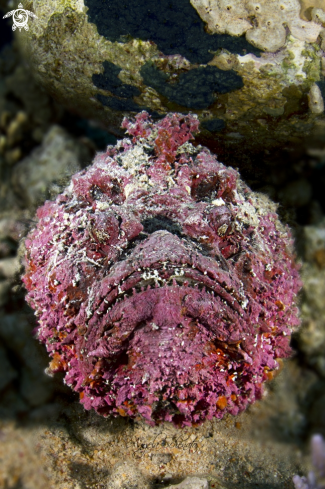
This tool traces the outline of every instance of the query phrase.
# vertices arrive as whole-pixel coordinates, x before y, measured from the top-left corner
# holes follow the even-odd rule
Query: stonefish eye
[[[232,214],[226,205],[219,205],[213,207],[209,214],[209,223],[212,228],[216,231],[219,236],[223,236],[227,234],[231,230],[232,218]]]

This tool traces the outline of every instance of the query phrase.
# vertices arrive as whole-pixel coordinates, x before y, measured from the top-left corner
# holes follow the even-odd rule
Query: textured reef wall
[[[171,111],[197,113],[201,124],[200,130],[205,140],[214,139],[229,152],[235,152],[238,146],[254,152],[292,141],[299,142],[304,135],[311,131],[314,120],[322,116],[324,85],[323,41],[325,18],[322,1],[302,6],[298,0],[272,1],[222,1],[182,0],[162,1],[148,0],[144,3],[133,1],[70,0],[66,2],[35,0],[27,5],[39,17],[30,22],[29,31],[20,33],[17,40],[37,79],[60,102],[84,116],[102,121],[109,130],[119,134],[121,120],[127,113],[145,110],[158,119]],[[243,151],[238,151],[237,158],[243,159]]]

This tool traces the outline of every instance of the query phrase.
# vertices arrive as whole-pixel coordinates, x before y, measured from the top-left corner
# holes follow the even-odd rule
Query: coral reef
[[[102,415],[142,416],[150,425],[166,419],[180,426],[202,423],[205,419],[220,418],[227,412],[236,415],[262,396],[262,385],[278,367],[277,359],[290,355],[290,335],[299,323],[294,302],[300,283],[293,255],[290,233],[278,220],[274,205],[264,196],[255,194],[241,181],[237,172],[224,166],[205,148],[193,146],[189,141],[199,125],[196,117],[170,114],[157,124],[151,122],[144,111],[134,121],[124,120],[123,124],[132,139],[124,139],[97,156],[92,166],[74,176],[70,185],[54,202],[47,202],[37,212],[39,222],[26,239],[26,273],[23,279],[28,291],[27,300],[35,310],[39,321],[38,336],[53,358],[48,372],[65,371],[65,382],[80,394],[80,399],[86,409],[93,408]]]
[[[238,489],[293,487],[292,476],[308,474],[306,442],[314,432],[325,435],[324,330],[324,231],[322,202],[324,185],[324,125],[318,120],[320,140],[308,138],[307,153],[295,144],[287,144],[280,153],[272,151],[257,158],[257,165],[250,176],[245,170],[242,175],[248,185],[280,202],[279,213],[295,229],[302,226],[297,248],[303,262],[302,275],[305,291],[301,304],[303,325],[293,343],[299,354],[289,359],[274,380],[264,385],[263,402],[256,402],[234,419],[230,416],[179,430],[168,422],[152,428],[141,421],[132,422],[126,417],[107,419],[83,408],[76,393],[62,383],[62,373],[49,378],[44,372],[49,360],[43,345],[33,339],[32,332],[36,325],[32,310],[24,303],[24,292],[12,265],[20,241],[34,222],[34,204],[63,190],[61,174],[64,158],[60,152],[61,145],[46,155],[47,134],[55,134],[58,124],[65,132],[64,141],[68,142],[67,133],[73,138],[76,151],[83,140],[89,146],[97,137],[97,129],[62,110],[34,84],[27,64],[11,49],[0,51],[0,160],[1,164],[0,249],[1,267],[6,276],[0,274],[0,460],[0,487],[38,489],[112,488],[114,482],[121,487],[135,485],[136,467],[141,488],[148,484],[151,489],[162,489],[170,484],[177,485],[188,476],[208,478],[210,487]],[[45,192],[34,197],[31,190],[38,190],[28,177],[17,180],[19,163],[34,167],[26,177],[37,176],[37,169],[44,156],[48,157],[48,172],[39,172],[39,183],[44,182]],[[216,57],[218,64],[225,69],[234,67],[234,56],[224,53]],[[220,161],[239,164],[233,154],[221,153],[219,146],[216,151]],[[220,118],[209,122],[207,130],[222,130],[226,123]],[[92,157],[76,155],[78,163],[89,164]],[[243,139],[236,144],[245,158],[249,156],[243,148]],[[113,141],[101,142],[97,145],[97,152],[102,150]],[[77,34],[69,40],[81,42]],[[4,7],[3,16],[8,10],[4,1],[0,2]],[[230,126],[237,132],[236,120]],[[237,139],[229,139],[233,147]],[[117,470],[124,461],[124,470]]]
[[[31,154],[19,162],[12,171],[12,187],[20,197],[27,207],[32,208],[36,208],[38,203],[51,193],[52,197],[60,192],[60,184],[65,180],[69,181],[72,174],[80,170],[81,166],[80,162],[90,156],[86,149],[74,139],[69,136],[62,128],[56,125],[52,125],[50,129],[45,134],[43,140],[42,145],[31,152]],[[57,165],[53,166],[52,161],[57,161]]]
[[[297,475],[293,476],[293,481],[296,489],[324,489],[325,485],[325,442],[321,435],[317,434],[313,436],[311,441],[312,457],[313,466],[314,470],[310,472],[307,477],[301,477]]]
[[[315,42],[319,34],[323,28],[320,21],[317,23],[313,21],[309,22],[300,18],[301,5],[298,0],[276,0],[271,3],[267,0],[262,0],[258,2],[247,0],[238,0],[230,2],[226,0],[222,0],[214,2],[207,0],[191,0],[191,4],[195,7],[201,18],[206,21],[209,30],[213,33],[226,33],[231,35],[238,36],[246,33],[246,39],[255,46],[266,51],[275,52],[285,45],[287,33],[286,28],[287,26],[294,37],[302,41]],[[250,22],[253,17],[255,19],[255,23]]]
[[[122,137],[120,125],[124,116],[145,110],[155,117],[162,117],[171,111],[186,113],[191,110],[197,114],[201,123],[200,130],[203,137],[217,142],[217,146],[240,159],[247,159],[247,155],[285,144],[293,138],[301,145],[303,135],[311,133],[315,120],[323,119],[324,75],[324,3],[314,0],[314,7],[300,7],[298,0],[251,1],[199,0],[148,0],[144,3],[133,0],[112,0],[105,2],[98,0],[40,0],[32,2],[31,8],[39,18],[29,22],[29,31],[17,36],[17,41],[38,82],[62,104],[85,117],[101,121],[107,129]],[[308,18],[300,18],[306,9]]]

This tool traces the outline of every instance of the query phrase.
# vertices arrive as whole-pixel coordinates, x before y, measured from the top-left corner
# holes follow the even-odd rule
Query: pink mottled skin
[[[277,359],[290,356],[290,334],[299,324],[295,298],[301,284],[292,252],[292,241],[289,230],[279,222],[274,206],[263,196],[255,194],[241,181],[237,172],[224,166],[205,148],[192,146],[189,142],[199,125],[196,117],[171,114],[154,125],[146,113],[140,113],[133,122],[126,120],[122,123],[132,139],[125,139],[96,157],[92,166],[74,176],[70,185],[54,202],[47,202],[37,211],[38,223],[27,238],[26,271],[23,279],[28,290],[27,299],[38,317],[38,335],[52,357],[50,371],[65,371],[65,382],[78,392],[86,409],[94,408],[101,415],[141,416],[151,425],[168,420],[181,427],[197,424],[214,417],[222,418],[225,413],[238,414],[262,395],[262,385],[278,367]]]

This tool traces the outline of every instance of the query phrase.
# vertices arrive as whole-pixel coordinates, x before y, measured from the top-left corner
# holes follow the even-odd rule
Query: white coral
[[[311,11],[311,16],[313,21],[319,24],[322,24],[324,28],[325,24],[325,11],[320,8],[313,8]]]
[[[319,87],[315,84],[313,84],[309,92],[308,97],[308,103],[310,111],[315,114],[320,114],[324,112],[324,101]]]
[[[245,2],[240,1],[222,0],[191,0],[191,4],[197,11],[202,19],[207,23],[209,30],[213,33],[217,32],[220,33],[226,33],[233,35],[240,36],[252,27],[249,21],[247,20],[248,12],[245,6]]]
[[[200,16],[207,24],[208,28],[211,33],[226,33],[232,35],[239,36],[245,33],[248,41],[257,47],[270,52],[274,52],[281,48],[285,43],[286,39],[286,25],[290,30],[292,36],[300,40],[310,42],[315,42],[322,28],[321,24],[317,22],[302,20],[300,17],[301,6],[298,0],[261,0],[257,1],[251,0],[190,0],[192,5],[196,9]]]

